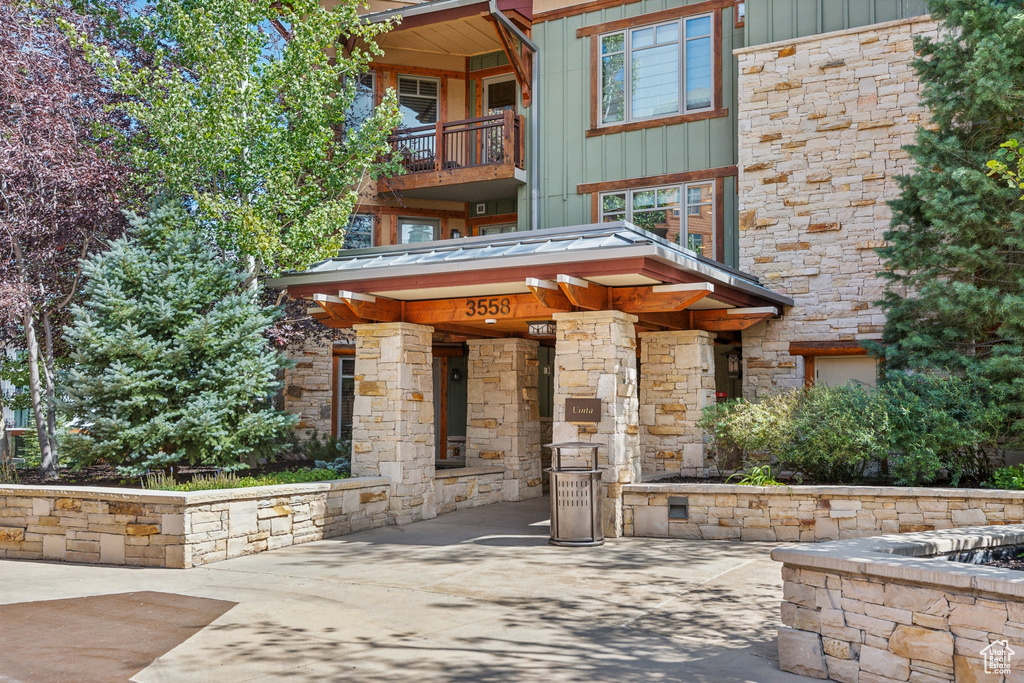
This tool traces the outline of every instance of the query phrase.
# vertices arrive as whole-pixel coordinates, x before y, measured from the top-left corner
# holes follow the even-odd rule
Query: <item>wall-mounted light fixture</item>
[[[455,382],[459,382],[462,378],[460,369],[454,366],[451,370],[451,380]]]
[[[556,323],[553,321],[537,321],[528,323],[528,335],[536,337],[553,337],[556,335],[557,327]]]
[[[727,370],[728,376],[732,379],[739,379],[742,374],[742,356],[740,350],[734,350],[726,354],[727,364]]]
[[[460,230],[454,229],[452,230],[451,231],[451,239],[458,239],[462,237],[461,232]]]

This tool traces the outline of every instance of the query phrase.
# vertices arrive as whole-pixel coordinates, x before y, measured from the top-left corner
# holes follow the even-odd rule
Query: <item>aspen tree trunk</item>
[[[44,339],[44,346],[43,351],[47,424],[47,438],[52,461],[43,460],[42,467],[48,477],[55,478],[59,477],[59,452],[57,438],[56,407],[56,393],[55,388],[56,382],[52,327],[50,316],[48,312],[44,312],[41,317]]]

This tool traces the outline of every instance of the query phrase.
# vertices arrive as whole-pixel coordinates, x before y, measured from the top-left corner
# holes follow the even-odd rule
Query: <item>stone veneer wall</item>
[[[799,546],[774,549],[772,559],[782,562],[783,596],[778,644],[780,669],[794,673],[849,683],[883,683],[909,681],[914,683],[975,682],[1000,683],[1024,680],[1019,657],[1024,647],[1024,590],[1016,571],[948,561],[933,554],[951,551],[1024,542],[1024,527],[977,528],[956,533],[934,532],[824,544],[811,549]],[[986,673],[985,649],[1000,650],[1006,645],[1018,655],[1008,659],[1009,673]]]
[[[283,397],[285,411],[299,416],[297,432],[301,438],[308,438],[315,431],[322,436],[331,434],[333,397],[332,380],[332,341],[317,339],[289,346],[287,350],[288,357],[295,362],[295,366],[285,370]]]
[[[432,327],[406,323],[356,324],[355,395],[353,419],[352,472],[354,476],[386,476],[392,481],[389,499],[389,523],[402,525],[436,516],[434,469],[435,444],[434,439]]]
[[[389,481],[381,478],[362,478],[328,482],[195,492],[174,492],[85,487],[0,486],[0,558],[53,560],[84,563],[185,568],[386,525]]]
[[[935,34],[937,25],[924,16],[807,38],[736,50],[739,68],[739,269],[757,276],[767,287],[793,297],[796,304],[781,316],[743,332],[744,394],[752,398],[774,388],[803,386],[803,359],[787,353],[790,341],[849,341],[879,338],[884,322],[883,312],[872,304],[883,292],[879,258],[874,250],[881,245],[892,214],[885,202],[899,195],[896,177],[911,171],[911,160],[901,146],[911,144],[925,111],[919,102],[919,83],[911,65],[914,55],[911,36]]]
[[[459,510],[497,503],[501,502],[505,471],[503,467],[469,467],[437,471],[435,475],[435,484],[438,515]]]
[[[578,441],[600,443],[599,466],[603,471],[602,480],[604,533],[613,538],[622,534],[622,485],[641,480],[641,454],[637,386],[636,341],[634,325],[636,317],[616,310],[554,313],[557,324],[555,359],[553,442],[571,442]],[[602,415],[598,424],[566,422],[566,398],[599,398],[602,402]]]
[[[538,381],[539,377],[538,342],[534,340],[511,338],[507,339],[469,339],[466,462],[468,466],[502,465],[504,469],[503,500],[518,501],[542,496],[541,461],[541,437]]]
[[[962,489],[832,486],[796,486],[762,487],[714,484],[629,484],[623,487],[625,536],[801,542],[827,541],[894,533],[916,532],[983,525],[1017,524],[1024,521],[1024,492]],[[669,498],[685,498],[688,506],[688,519],[669,519]]]
[[[690,331],[644,332],[639,335],[641,349],[639,395],[640,440],[643,451],[642,472],[644,478],[674,474],[709,477],[703,431],[695,426],[703,408],[715,402],[715,379],[714,334],[703,331]]]

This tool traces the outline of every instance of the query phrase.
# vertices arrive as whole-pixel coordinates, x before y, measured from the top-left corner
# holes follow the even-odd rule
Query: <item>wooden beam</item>
[[[313,294],[313,300],[323,311],[327,315],[327,319],[320,319],[321,322],[330,327],[349,327],[353,324],[366,321],[357,316],[340,298],[322,294]]]
[[[610,299],[607,287],[586,280],[563,274],[558,274],[556,278],[558,285],[571,303],[578,307],[590,310],[603,310],[609,308]]]
[[[691,329],[689,314],[681,312],[658,312],[648,313],[638,312],[633,314],[638,318],[637,325],[644,327],[652,328],[656,327],[662,330],[686,330]]]
[[[565,295],[557,283],[552,281],[534,278],[526,278],[526,285],[542,305],[553,310],[568,312],[572,310],[573,305]]]
[[[450,329],[454,326],[485,322],[488,318],[497,321],[512,321],[543,320],[549,319],[554,310],[545,305],[532,293],[406,302],[404,318],[406,322],[430,325],[438,329]],[[477,336],[496,336],[475,330]]]
[[[396,322],[402,319],[402,303],[395,300],[379,298],[372,295],[341,290],[337,297],[347,305],[358,318],[376,322]]]
[[[741,308],[696,311],[692,312],[694,328],[714,332],[721,331],[739,331],[744,330],[762,321],[778,315],[778,308],[770,307]]]
[[[867,350],[857,341],[807,341],[803,342],[790,342],[789,351],[790,355],[809,356],[834,356],[867,355]]]
[[[504,338],[512,335],[489,327],[476,327],[468,325],[461,325],[453,323],[440,323],[433,326],[435,331],[445,333],[471,338]]]
[[[714,284],[700,282],[665,285],[658,285],[650,287],[620,287],[611,289],[613,309],[629,313],[668,312],[681,311],[714,292]]]

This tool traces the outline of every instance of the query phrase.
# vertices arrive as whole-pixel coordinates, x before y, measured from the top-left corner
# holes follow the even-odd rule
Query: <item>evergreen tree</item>
[[[154,208],[146,218],[133,217],[134,237],[113,241],[109,250],[86,260],[83,303],[73,309],[74,322],[67,334],[75,364],[67,376],[68,410],[85,424],[70,446],[70,455],[79,466],[102,459],[132,474],[182,463],[237,467],[260,445],[284,433],[293,423],[292,417],[272,408],[270,398],[278,388],[277,375],[288,363],[282,354],[270,348],[263,333],[272,324],[277,310],[258,305],[259,292],[245,287],[246,275],[219,258],[213,246],[189,226],[181,205],[168,203]]]
[[[884,235],[890,244],[880,250],[888,280],[882,304],[888,315],[882,341],[889,368],[935,369],[978,377],[1005,401],[1017,419],[1016,432],[1024,430],[1024,220],[1019,190],[988,176],[987,162],[1004,141],[1020,133],[1024,108],[1024,22],[1014,17],[1024,10],[1022,0],[930,0],[931,14],[944,26],[937,38],[915,38],[916,68],[922,87],[922,99],[929,111],[930,123],[919,130],[915,144],[907,148],[915,161],[915,172],[900,179],[901,197],[890,203],[893,210],[892,228]]]

